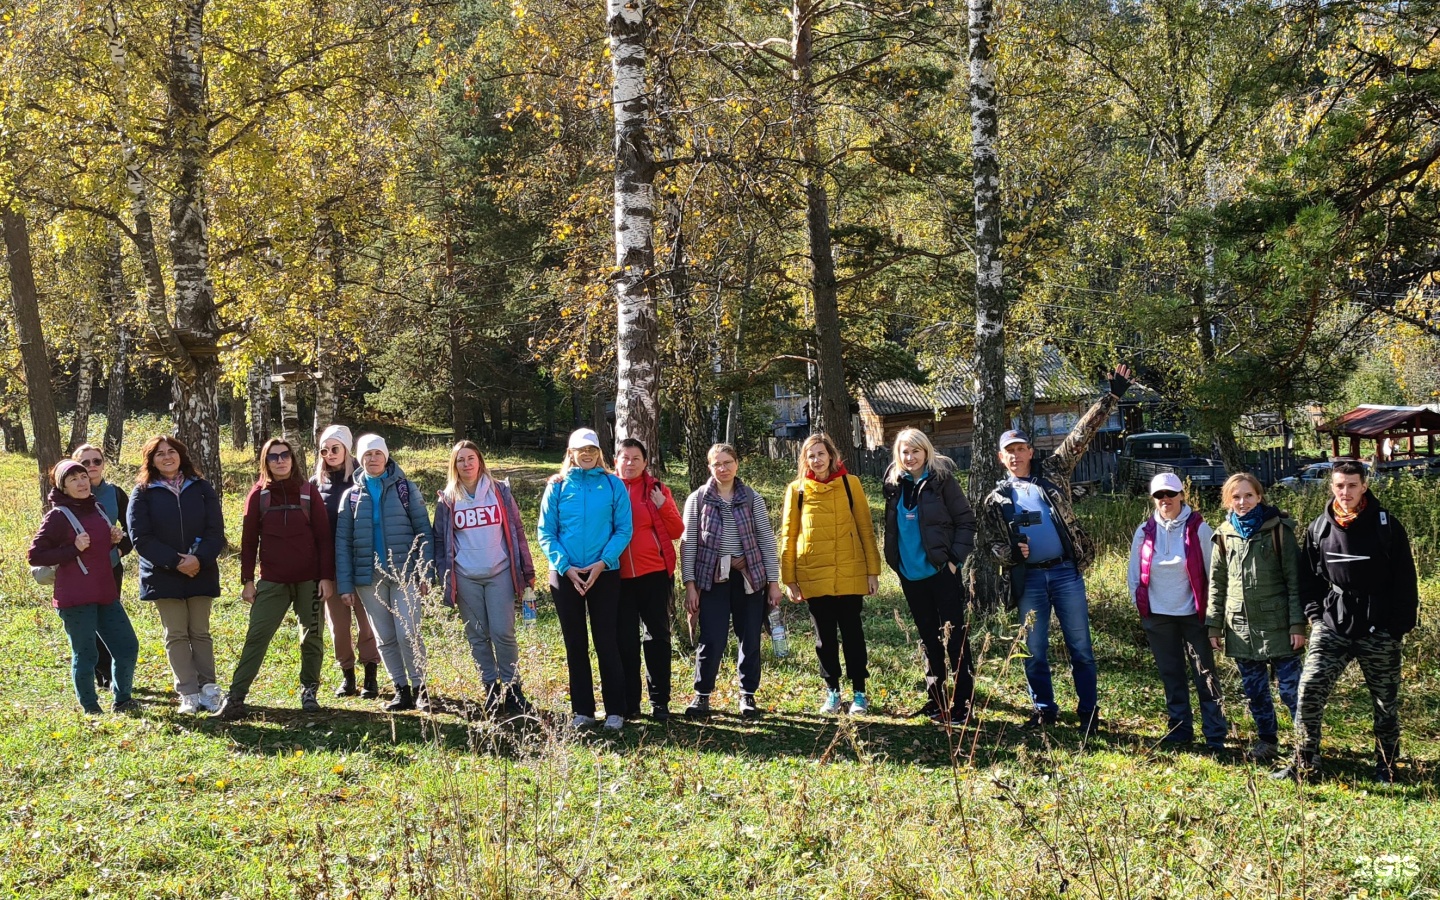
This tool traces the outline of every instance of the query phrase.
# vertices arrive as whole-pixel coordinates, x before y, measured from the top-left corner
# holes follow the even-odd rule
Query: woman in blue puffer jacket
[[[587,728],[596,724],[594,691],[586,628],[587,616],[600,671],[602,693],[607,716],[603,727],[613,732],[623,728],[626,697],[623,660],[619,648],[620,557],[630,542],[633,528],[629,493],[622,480],[606,471],[597,435],[592,429],[580,429],[571,434],[559,479],[548,484],[542,499],[538,528],[539,543],[550,565],[549,581],[565,645],[573,717],[571,728]]]
[[[387,444],[381,436],[369,434],[361,436],[354,447],[362,465],[355,473],[355,484],[342,495],[335,524],[337,590],[352,604],[359,598],[377,634],[382,661],[395,686],[395,698],[383,707],[391,712],[429,708],[424,686],[426,650],[420,633],[421,599],[428,592],[433,573],[433,534],[421,491],[389,457]]]

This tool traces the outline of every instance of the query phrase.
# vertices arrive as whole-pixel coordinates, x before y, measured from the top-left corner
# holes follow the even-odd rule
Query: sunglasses
[[[1157,499],[1172,499],[1178,496],[1179,492],[1167,490],[1156,491],[1152,496]]]
[[[326,456],[342,454],[345,448],[339,445],[335,445],[333,446],[321,448],[321,454]]]
[[[80,464],[88,468],[99,467],[105,464],[103,458],[94,458],[92,459],[79,460]]]
[[[282,450],[280,451],[267,453],[266,458],[268,462],[276,462],[290,460],[292,456],[291,450]]]

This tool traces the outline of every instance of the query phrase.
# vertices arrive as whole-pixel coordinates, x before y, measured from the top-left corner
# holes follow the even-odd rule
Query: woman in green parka
[[[1231,476],[1222,487],[1222,502],[1229,512],[1215,532],[1209,583],[1209,602],[1206,619],[1212,647],[1235,659],[1259,738],[1245,756],[1254,762],[1273,760],[1278,754],[1278,725],[1270,687],[1272,670],[1282,701],[1294,719],[1306,632],[1306,621],[1300,599],[1298,575],[1299,552],[1292,519],[1286,513],[1264,503],[1264,488],[1253,475],[1242,473]]]

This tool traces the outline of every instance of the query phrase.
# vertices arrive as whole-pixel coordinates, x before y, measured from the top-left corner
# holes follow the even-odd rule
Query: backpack
[[[311,507],[313,486],[308,481],[303,483],[299,504],[286,504],[272,507],[271,498],[271,490],[267,488],[261,491],[259,497],[259,515],[262,520],[267,513],[273,509],[282,511],[298,509],[302,511],[308,524],[311,519]]]
[[[43,585],[50,585],[55,582],[57,566],[31,566],[30,571],[32,576],[37,583]],[[67,519],[77,535],[85,533],[85,529],[71,510],[62,506],[57,506]],[[77,557],[75,561],[83,574],[88,575],[89,571],[83,561]],[[108,522],[108,518],[101,509],[101,516]]]

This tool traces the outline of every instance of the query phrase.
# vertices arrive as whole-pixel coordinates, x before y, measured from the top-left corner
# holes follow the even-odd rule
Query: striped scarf
[[[1347,528],[1358,516],[1366,507],[1367,503],[1366,498],[1362,495],[1359,503],[1354,510],[1347,512],[1339,505],[1338,501],[1332,500],[1332,512],[1336,525],[1342,528]]]
[[[720,558],[723,536],[722,499],[715,481],[712,477],[701,490],[700,533],[697,543],[695,581],[699,591],[713,588]],[[755,493],[737,477],[735,481],[731,501],[731,512],[751,585],[757,588],[766,582],[766,568],[764,558],[759,546],[752,514]],[[740,577],[738,572],[730,577]]]

